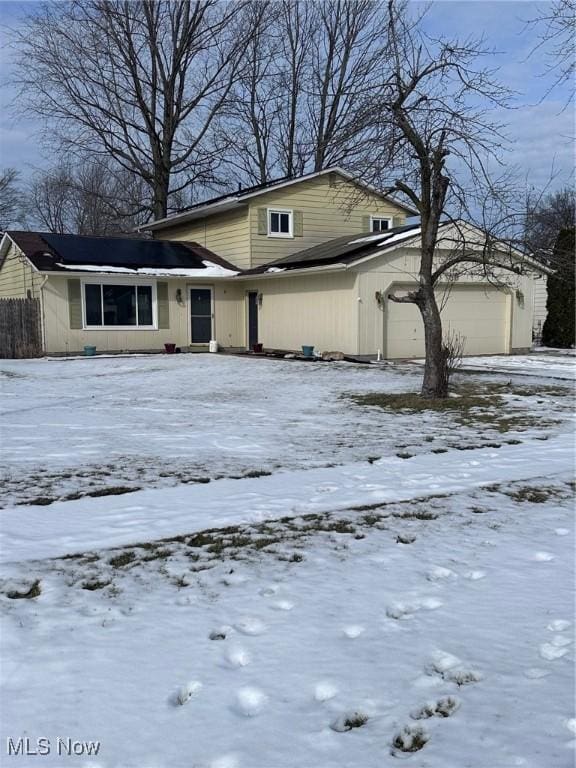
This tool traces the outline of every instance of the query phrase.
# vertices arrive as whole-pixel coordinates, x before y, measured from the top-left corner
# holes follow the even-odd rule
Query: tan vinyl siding
[[[466,354],[506,353],[512,350],[529,347],[531,342],[531,329],[533,280],[528,276],[519,278],[508,273],[506,277],[510,286],[508,290],[497,290],[480,275],[468,274],[455,284],[449,292],[444,285],[438,291],[439,302],[446,305],[443,314],[445,331],[452,327],[469,338]],[[416,307],[405,304],[394,304],[386,298],[390,292],[406,290],[418,269],[419,253],[417,248],[404,248],[392,254],[368,261],[358,266],[358,292],[361,308],[359,320],[359,353],[374,354],[380,349],[384,357],[419,356],[423,354],[421,334],[422,321]],[[380,292],[385,298],[383,307],[376,302],[376,292]],[[407,341],[403,344],[396,344],[390,335]],[[516,288],[520,291],[521,301],[517,299]]]
[[[284,257],[346,234],[359,234],[367,231],[371,215],[395,218],[397,222],[405,223],[405,212],[377,195],[365,192],[352,183],[321,176],[283,189],[273,190],[252,200],[250,204],[250,229],[252,248],[252,266],[255,267]],[[300,212],[302,217],[302,236],[290,238],[270,237],[266,234],[259,234],[259,209],[282,208]]]
[[[164,343],[173,343],[183,348],[188,348],[190,341],[190,320],[189,287],[212,287],[214,299],[214,335],[222,346],[240,346],[244,344],[244,290],[242,286],[223,282],[207,283],[192,282],[182,279],[165,280],[168,286],[169,319],[170,327],[166,329],[148,330],[116,330],[112,328],[94,330],[70,328],[67,277],[50,276],[43,290],[46,336],[46,354],[70,354],[82,352],[84,345],[95,345],[98,352],[113,351],[163,350]],[[177,303],[176,290],[181,289],[182,303]],[[90,280],[98,279],[90,275]]]
[[[358,304],[355,287],[356,277],[354,273],[318,274],[261,280],[242,284],[245,291],[254,290],[262,294],[262,304],[258,312],[259,340],[265,347],[289,350],[300,350],[302,345],[313,345],[318,351],[337,350],[349,354],[357,353],[358,329]]]
[[[42,276],[35,272],[28,261],[17,247],[13,243],[9,249],[5,259],[0,268],[0,298],[26,298],[29,290],[31,298],[38,298],[40,286],[42,281]]]
[[[232,211],[182,224],[164,228],[153,232],[154,238],[161,240],[193,241],[212,251],[241,269],[246,269],[250,267],[250,249],[248,223],[248,207],[238,211]]]

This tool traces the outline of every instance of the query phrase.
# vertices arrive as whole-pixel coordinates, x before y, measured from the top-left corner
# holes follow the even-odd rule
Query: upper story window
[[[371,216],[371,232],[378,232],[385,231],[392,228],[392,219],[389,217],[381,217]]]
[[[293,211],[285,209],[268,209],[268,235],[272,237],[293,237]]]
[[[154,328],[154,293],[152,285],[130,285],[99,283],[84,283],[84,289],[85,327],[92,328],[113,327],[120,328]]]

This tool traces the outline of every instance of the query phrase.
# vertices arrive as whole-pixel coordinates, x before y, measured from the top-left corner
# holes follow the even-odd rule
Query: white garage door
[[[508,353],[507,337],[509,333],[507,318],[509,312],[508,308],[507,295],[491,287],[481,288],[463,286],[453,288],[441,312],[444,333],[453,330],[465,339],[464,354],[468,355]],[[400,304],[387,301],[385,316],[387,348],[386,346],[386,358],[419,357],[424,356],[424,343],[423,324],[419,310],[413,304]]]

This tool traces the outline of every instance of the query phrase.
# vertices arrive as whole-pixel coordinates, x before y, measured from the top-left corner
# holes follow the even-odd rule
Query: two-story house
[[[101,238],[8,231],[0,244],[0,297],[36,297],[40,299],[44,351],[49,354],[75,353],[92,344],[100,351],[159,350],[168,342],[185,349],[205,349],[211,339],[224,348],[247,349],[260,342],[266,349],[299,350],[302,345],[360,355],[381,354],[388,359],[423,355],[422,323],[415,306],[390,302],[389,293],[405,291],[414,281],[418,271],[419,227],[405,223],[416,212],[393,198],[355,180],[343,170],[335,168],[293,179],[284,179],[209,200],[167,218],[151,222],[144,228],[152,238]],[[444,287],[443,315],[446,327],[464,335],[468,354],[503,353],[531,346],[533,277],[520,277],[515,290],[501,291],[480,276],[472,275]],[[444,250],[480,247],[478,231],[464,224],[443,228]]]

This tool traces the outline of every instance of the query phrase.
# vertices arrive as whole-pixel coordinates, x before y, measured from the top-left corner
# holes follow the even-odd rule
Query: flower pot
[[[164,344],[165,352],[168,354],[174,354],[176,349],[176,344],[174,343],[166,343]]]
[[[96,353],[96,346],[90,345],[85,345],[83,349],[84,355],[85,356],[94,356]]]
[[[312,357],[314,352],[314,346],[307,345],[303,345],[302,348],[302,352],[305,357]]]
[[[261,343],[257,343],[252,345],[252,351],[255,353],[262,353],[263,351],[263,344]]]

